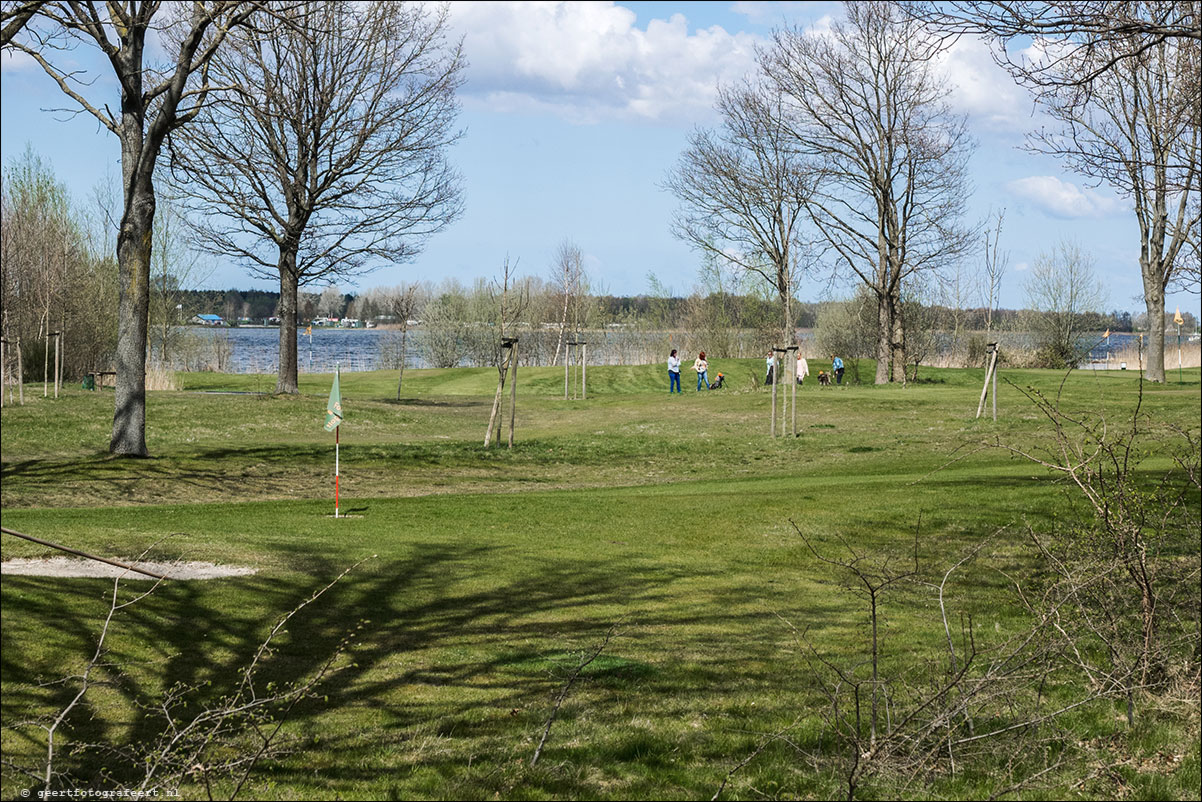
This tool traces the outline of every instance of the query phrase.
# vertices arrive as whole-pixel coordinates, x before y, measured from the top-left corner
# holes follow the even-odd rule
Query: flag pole
[[[326,431],[335,430],[335,436],[335,499],[335,507],[334,518],[340,517],[339,503],[340,479],[340,426],[343,414],[340,389],[340,366],[336,363],[335,375],[326,409],[326,421],[324,427]]]
[[[335,425],[336,440],[335,479],[335,518],[339,518],[339,499],[340,457],[340,425]],[[340,365],[336,364],[336,375],[335,386],[339,385],[340,371]],[[341,407],[337,411],[341,416]],[[340,406],[340,392],[339,394],[339,408]]]
[[[336,438],[336,451],[335,474],[335,510],[334,517],[339,518],[339,459],[340,437],[340,426],[335,428]]]
[[[1181,326],[1184,321],[1180,313],[1179,307],[1177,307],[1174,318],[1177,329],[1178,361],[1179,363],[1179,384],[1183,382],[1182,373]]]

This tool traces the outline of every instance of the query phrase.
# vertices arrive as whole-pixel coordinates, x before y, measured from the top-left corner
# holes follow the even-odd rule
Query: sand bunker
[[[61,577],[112,578],[119,577],[130,580],[156,581],[151,577],[97,561],[78,558],[55,557],[42,559],[16,559],[0,562],[0,574],[11,575]],[[194,580],[253,575],[257,569],[242,566],[222,565],[196,561],[172,563],[164,562],[131,562],[133,566],[176,580]]]

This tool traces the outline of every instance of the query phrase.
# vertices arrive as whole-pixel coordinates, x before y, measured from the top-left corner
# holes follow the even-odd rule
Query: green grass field
[[[797,437],[769,438],[768,390],[752,386],[761,360],[713,361],[729,380],[721,392],[668,394],[660,366],[589,368],[588,400],[563,400],[563,370],[535,368],[520,371],[516,448],[482,448],[496,375],[492,369],[408,370],[399,402],[393,373],[343,374],[342,520],[333,520],[333,436],[320,428],[331,376],[302,376],[300,398],[271,397],[272,377],[183,374],[184,390],[149,394],[147,461],[108,458],[112,392],[69,389],[57,402],[26,389],[27,405],[3,409],[3,525],[112,558],[176,558],[254,566],[256,576],[166,584],[114,617],[100,683],[65,729],[62,764],[98,788],[125,780],[118,759],[92,750],[70,755],[68,744],[150,743],[162,729],[152,703],[174,687],[196,687],[194,707],[228,691],[274,621],[346,569],[364,561],[291,621],[265,673],[280,686],[314,672],[352,632],[336,674],[290,712],[282,731],[290,752],[258,763],[240,797],[269,799],[710,798],[730,771],[775,732],[791,728],[731,777],[722,798],[828,798],[842,793],[839,752],[824,727],[824,705],[800,631],[829,660],[852,666],[866,655],[866,610],[845,579],[808,552],[798,530],[825,553],[838,554],[840,538],[868,555],[906,557],[918,542],[921,579],[934,582],[970,548],[993,536],[981,557],[956,574],[947,593],[955,615],[970,614],[983,642],[1023,626],[1010,579],[1031,568],[1024,530],[1080,515],[1068,489],[1044,468],[987,445],[996,442],[1036,451],[1052,444],[1051,427],[1018,387],[1060,395],[1065,408],[1122,422],[1141,394],[1135,373],[1003,372],[998,421],[974,419],[983,372],[929,369],[910,387],[804,387],[798,392]],[[886,774],[866,779],[856,798],[986,798],[1056,761],[1064,762],[1016,794],[1022,798],[1197,798],[1199,783],[1198,698],[1175,707],[1157,706],[1128,730],[1119,703],[1099,700],[1055,721],[1067,734],[1052,751],[931,769],[918,784],[899,786]],[[3,576],[3,797],[41,786],[19,771],[45,757],[44,735],[18,724],[59,710],[74,692],[72,683],[54,683],[86,664],[109,606],[111,580]],[[932,587],[908,582],[883,597],[883,661],[899,673],[938,658],[944,635]],[[1143,387],[1143,410],[1153,422],[1199,431],[1200,375],[1194,368],[1181,383]],[[582,654],[597,647],[616,623],[618,632],[565,697],[537,767],[529,765],[558,694]],[[5,535],[3,558],[50,556],[50,550]],[[1150,476],[1174,469],[1167,452],[1139,464]],[[180,791],[190,799],[207,796],[196,775]]]

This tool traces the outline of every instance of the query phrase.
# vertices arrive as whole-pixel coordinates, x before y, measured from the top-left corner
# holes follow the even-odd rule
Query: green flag
[[[342,421],[343,415],[339,385],[339,372],[336,371],[333,384],[327,405],[325,422],[324,427],[326,431],[332,431],[336,429]]]

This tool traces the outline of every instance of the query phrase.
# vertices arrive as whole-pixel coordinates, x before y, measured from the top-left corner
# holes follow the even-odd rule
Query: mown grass
[[[1021,527],[1079,513],[1047,471],[983,445],[996,440],[1036,450],[1049,444],[1048,427],[1017,387],[1061,393],[1061,374],[1014,371],[1000,389],[1000,421],[974,420],[981,372],[932,370],[911,387],[801,389],[797,438],[768,439],[767,391],[751,389],[758,359],[714,365],[731,378],[728,391],[669,397],[660,367],[590,368],[588,400],[563,401],[562,370],[521,370],[516,448],[485,451],[481,445],[496,375],[491,370],[407,371],[400,403],[393,373],[343,375],[343,520],[331,519],[332,437],[320,427],[330,377],[304,376],[298,399],[258,395],[268,378],[206,374],[183,376],[185,390],[149,397],[149,460],[113,460],[104,455],[112,395],[80,392],[3,411],[3,525],[111,556],[159,555],[256,566],[255,577],[168,584],[118,617],[109,680],[69,734],[77,742],[148,739],[156,731],[154,713],[137,705],[178,684],[201,685],[210,697],[228,687],[273,620],[354,563],[366,560],[294,621],[269,668],[277,683],[305,676],[363,621],[338,675],[287,724],[295,753],[260,766],[248,795],[259,798],[709,798],[728,771],[770,733],[793,723],[792,742],[813,755],[831,754],[818,693],[796,632],[803,629],[824,654],[850,665],[864,655],[864,606],[840,578],[807,551],[793,526],[833,554],[841,538],[869,553],[907,555],[917,538],[924,579],[933,579],[980,539],[994,535],[986,557],[965,568],[951,588],[956,613],[971,614],[985,642],[1023,624],[1007,578],[1030,568]],[[1037,798],[1195,797],[1199,781],[1196,703],[1191,714],[1150,714],[1127,732],[1117,708],[1098,704],[1069,717],[1068,764],[1040,779]],[[44,683],[68,674],[90,655],[112,583],[5,576],[3,580],[3,711],[6,725],[62,705],[69,688]],[[826,798],[841,792],[837,771],[778,742],[734,777],[726,796]],[[885,597],[885,667],[912,669],[939,652],[942,629],[929,588],[908,584]],[[1047,757],[1031,755],[980,764],[905,790],[908,797],[988,797]],[[1141,392],[1134,374],[1074,374],[1062,386],[1065,407],[1122,418]],[[1199,428],[1199,370],[1182,385],[1144,388],[1143,406],[1156,421]],[[556,693],[581,652],[597,645],[616,622],[620,633],[569,696],[538,767],[527,766]],[[37,740],[5,732],[5,759],[34,762]],[[4,558],[47,553],[35,545],[4,538]],[[1,791],[11,799],[28,781],[6,767]],[[883,778],[863,788],[863,799],[899,793]],[[1171,467],[1168,454],[1144,463],[1149,472]]]

